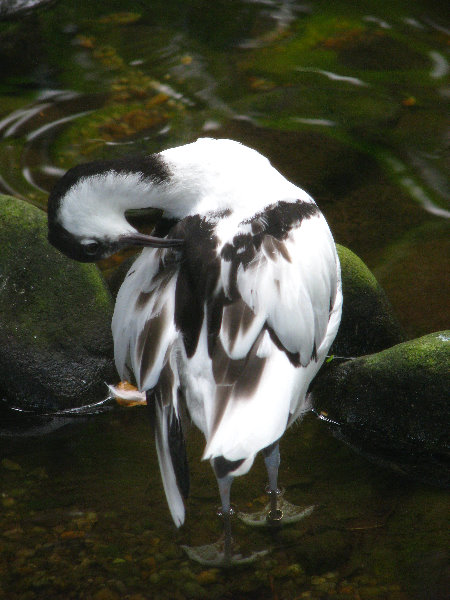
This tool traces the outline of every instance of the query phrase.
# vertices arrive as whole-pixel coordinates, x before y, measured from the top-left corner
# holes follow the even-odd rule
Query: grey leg
[[[234,478],[230,473],[237,468],[242,461],[228,461],[223,457],[219,457],[212,460],[211,463],[217,479],[221,501],[221,507],[218,512],[223,522],[224,536],[218,542],[195,547],[182,546],[190,558],[204,565],[228,567],[235,564],[245,564],[250,563],[267,554],[268,550],[264,550],[253,552],[245,556],[240,553],[233,553],[233,543],[231,535],[231,521],[235,512],[230,503],[230,498],[231,486]]]
[[[309,515],[313,510],[314,506],[304,507],[299,507],[292,504],[283,498],[283,492],[278,486],[278,472],[280,461],[279,443],[277,441],[267,447],[262,451],[264,458],[269,481],[266,490],[269,496],[269,502],[263,510],[252,513],[244,513],[240,512],[238,515],[241,520],[248,525],[260,527],[269,525],[270,526],[293,523]]]
[[[219,477],[215,469],[221,500],[221,508],[218,513],[223,520],[224,534],[224,563],[231,563],[232,551],[231,521],[234,511],[230,504],[230,498],[231,486],[234,478],[230,475],[226,475],[222,477]]]
[[[268,476],[269,482],[266,489],[270,499],[270,510],[267,516],[267,520],[271,523],[275,523],[280,522],[283,516],[283,512],[278,506],[278,500],[281,494],[281,490],[279,489],[277,484],[278,480],[278,473],[280,462],[279,442],[275,442],[270,446],[266,448],[262,451]]]
[[[275,442],[266,448],[262,451],[268,475],[269,481],[269,490],[276,490],[277,488],[278,471],[280,463],[279,443]]]

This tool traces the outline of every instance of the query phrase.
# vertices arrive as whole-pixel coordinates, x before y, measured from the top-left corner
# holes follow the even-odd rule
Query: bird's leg
[[[262,450],[269,481],[266,490],[270,498],[269,502],[262,511],[251,513],[239,513],[238,517],[248,525],[255,526],[276,525],[293,523],[309,515],[313,510],[315,506],[303,507],[298,507],[290,503],[283,498],[283,492],[278,486],[278,473],[280,462],[280,454],[278,440],[274,443]]]
[[[271,524],[279,523],[283,517],[283,513],[277,504],[279,504],[278,500],[282,493],[277,484],[278,480],[278,473],[280,462],[279,442],[277,441],[262,451],[269,480],[266,490],[270,498],[270,510],[267,515],[267,519]]]
[[[236,462],[227,461],[223,456],[212,460],[212,464],[218,484],[221,501],[221,507],[218,511],[218,515],[223,519],[223,535],[219,541],[215,543],[202,546],[194,547],[182,546],[190,558],[202,564],[210,566],[226,566],[251,563],[268,552],[267,550],[257,551],[245,556],[239,553],[233,553],[233,543],[231,533],[231,521],[235,512],[230,503],[230,498],[231,486],[234,478],[230,473],[232,467],[236,467]]]
[[[235,512],[230,503],[230,497],[231,487],[234,477],[228,474],[220,478],[215,467],[215,471],[218,484],[221,501],[221,507],[218,511],[218,515],[222,518],[224,531],[224,562],[228,565],[231,561],[232,551],[231,523],[231,519]]]

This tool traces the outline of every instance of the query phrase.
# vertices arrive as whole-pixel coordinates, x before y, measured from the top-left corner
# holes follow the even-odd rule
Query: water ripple
[[[44,90],[37,97],[35,101],[10,113],[0,121],[0,151],[2,171],[0,175],[0,192],[11,194],[39,205],[45,202],[40,194],[47,194],[53,184],[65,171],[53,163],[51,152],[51,145],[63,128],[72,122],[92,112],[102,104],[103,100],[102,96],[87,96],[68,90]]]

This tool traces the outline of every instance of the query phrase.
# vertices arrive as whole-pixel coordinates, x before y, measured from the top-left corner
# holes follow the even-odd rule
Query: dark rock
[[[110,326],[112,313],[112,304],[109,292],[96,266],[70,261],[47,243],[47,221],[45,213],[23,201],[0,195],[0,331],[2,342],[0,349],[0,397],[6,406],[39,413],[77,407],[101,400],[106,394],[105,382],[116,377],[112,359],[113,352]]]
[[[337,336],[330,350],[330,354],[346,357],[355,357],[378,352],[401,342],[405,341],[406,337],[396,317],[384,291],[377,281],[375,277],[361,259],[348,249],[337,244],[338,255],[341,263],[343,293],[344,299],[341,323]]]
[[[448,433],[450,429],[450,411],[448,401],[450,394],[449,364],[450,360],[450,331],[435,333],[397,345],[384,351],[334,365],[332,360],[313,386],[312,399],[314,410],[329,423],[335,434],[368,458],[381,465],[390,467],[412,478],[439,486],[448,487],[450,483],[450,472],[449,465],[450,453]]]

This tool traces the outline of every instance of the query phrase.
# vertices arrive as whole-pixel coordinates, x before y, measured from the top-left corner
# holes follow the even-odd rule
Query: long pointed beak
[[[184,240],[179,239],[161,238],[143,234],[137,232],[121,236],[120,241],[121,245],[126,246],[152,247],[161,248],[178,247],[184,245]]]

